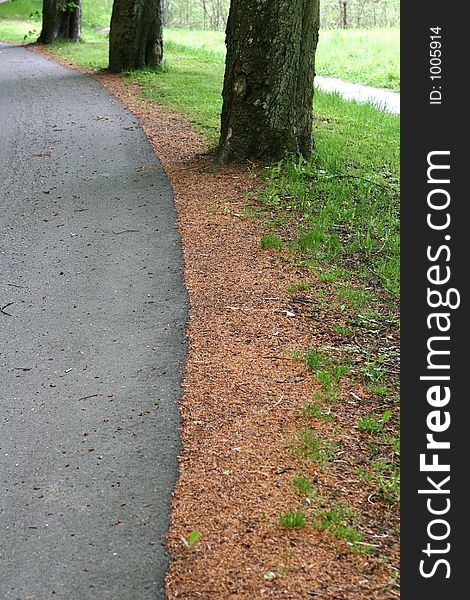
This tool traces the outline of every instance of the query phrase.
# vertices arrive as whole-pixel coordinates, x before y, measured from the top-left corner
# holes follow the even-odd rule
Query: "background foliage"
[[[399,0],[321,0],[321,27],[325,29],[343,27],[345,10],[347,19],[347,28],[382,27],[399,26]],[[163,0],[164,26],[204,29],[224,30],[229,8],[230,0]],[[83,0],[83,24],[92,28],[103,27],[103,23],[109,24],[113,0]],[[11,0],[2,7],[2,16],[8,16],[12,18],[22,18],[26,14],[34,14],[39,20],[42,8],[42,0]]]

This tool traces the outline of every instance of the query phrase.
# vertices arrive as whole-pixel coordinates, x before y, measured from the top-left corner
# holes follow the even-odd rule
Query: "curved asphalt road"
[[[164,542],[180,446],[178,401],[185,350],[186,295],[182,275],[182,256],[171,189],[161,166],[135,118],[95,80],[66,69],[20,48],[0,46],[0,308],[0,501],[0,599],[51,600],[140,600],[165,598],[163,579],[167,563]]]

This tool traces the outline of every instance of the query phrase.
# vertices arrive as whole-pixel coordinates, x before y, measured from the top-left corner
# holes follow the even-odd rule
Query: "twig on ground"
[[[92,395],[86,396],[79,398],[79,401],[88,399],[101,396],[102,395],[104,394],[94,394]]]
[[[13,302],[10,302],[4,305],[4,306],[0,308],[0,312],[4,314],[5,315],[10,316],[14,316],[4,310],[6,308],[13,304]]]

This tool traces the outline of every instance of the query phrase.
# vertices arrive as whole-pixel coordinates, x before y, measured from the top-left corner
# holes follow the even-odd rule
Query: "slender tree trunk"
[[[161,7],[162,13],[162,22],[163,26],[169,25],[170,17],[169,0],[162,0],[162,9]]]
[[[202,0],[203,18],[203,29],[206,30],[207,28],[207,18],[208,16],[206,4],[205,0]]]
[[[162,0],[114,0],[110,29],[109,62],[110,71],[117,72],[129,69],[135,69],[147,66],[156,67],[161,66],[163,59]]]
[[[342,29],[346,29],[348,26],[347,5],[347,1],[345,0],[341,0],[339,1],[340,7],[340,25]]]
[[[287,154],[308,156],[313,151],[312,124],[312,110],[315,55],[318,38],[319,16],[319,0],[272,0],[268,3],[257,0],[232,0],[226,32],[227,57],[223,93],[219,155],[221,161],[242,160],[251,157],[275,160]]]
[[[42,30],[37,43],[49,44],[56,40],[66,40],[79,41],[81,33],[81,0],[43,0]]]

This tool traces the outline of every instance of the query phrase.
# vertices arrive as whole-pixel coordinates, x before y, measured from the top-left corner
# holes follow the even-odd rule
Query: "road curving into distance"
[[[136,118],[98,82],[75,71],[68,70],[20,47],[0,46],[0,484],[0,597],[4,600],[31,598],[38,600],[140,600],[165,598],[164,577],[168,560],[164,545],[180,448],[179,440],[181,380],[186,352],[185,327],[189,302],[183,281],[183,259],[171,187]]]

